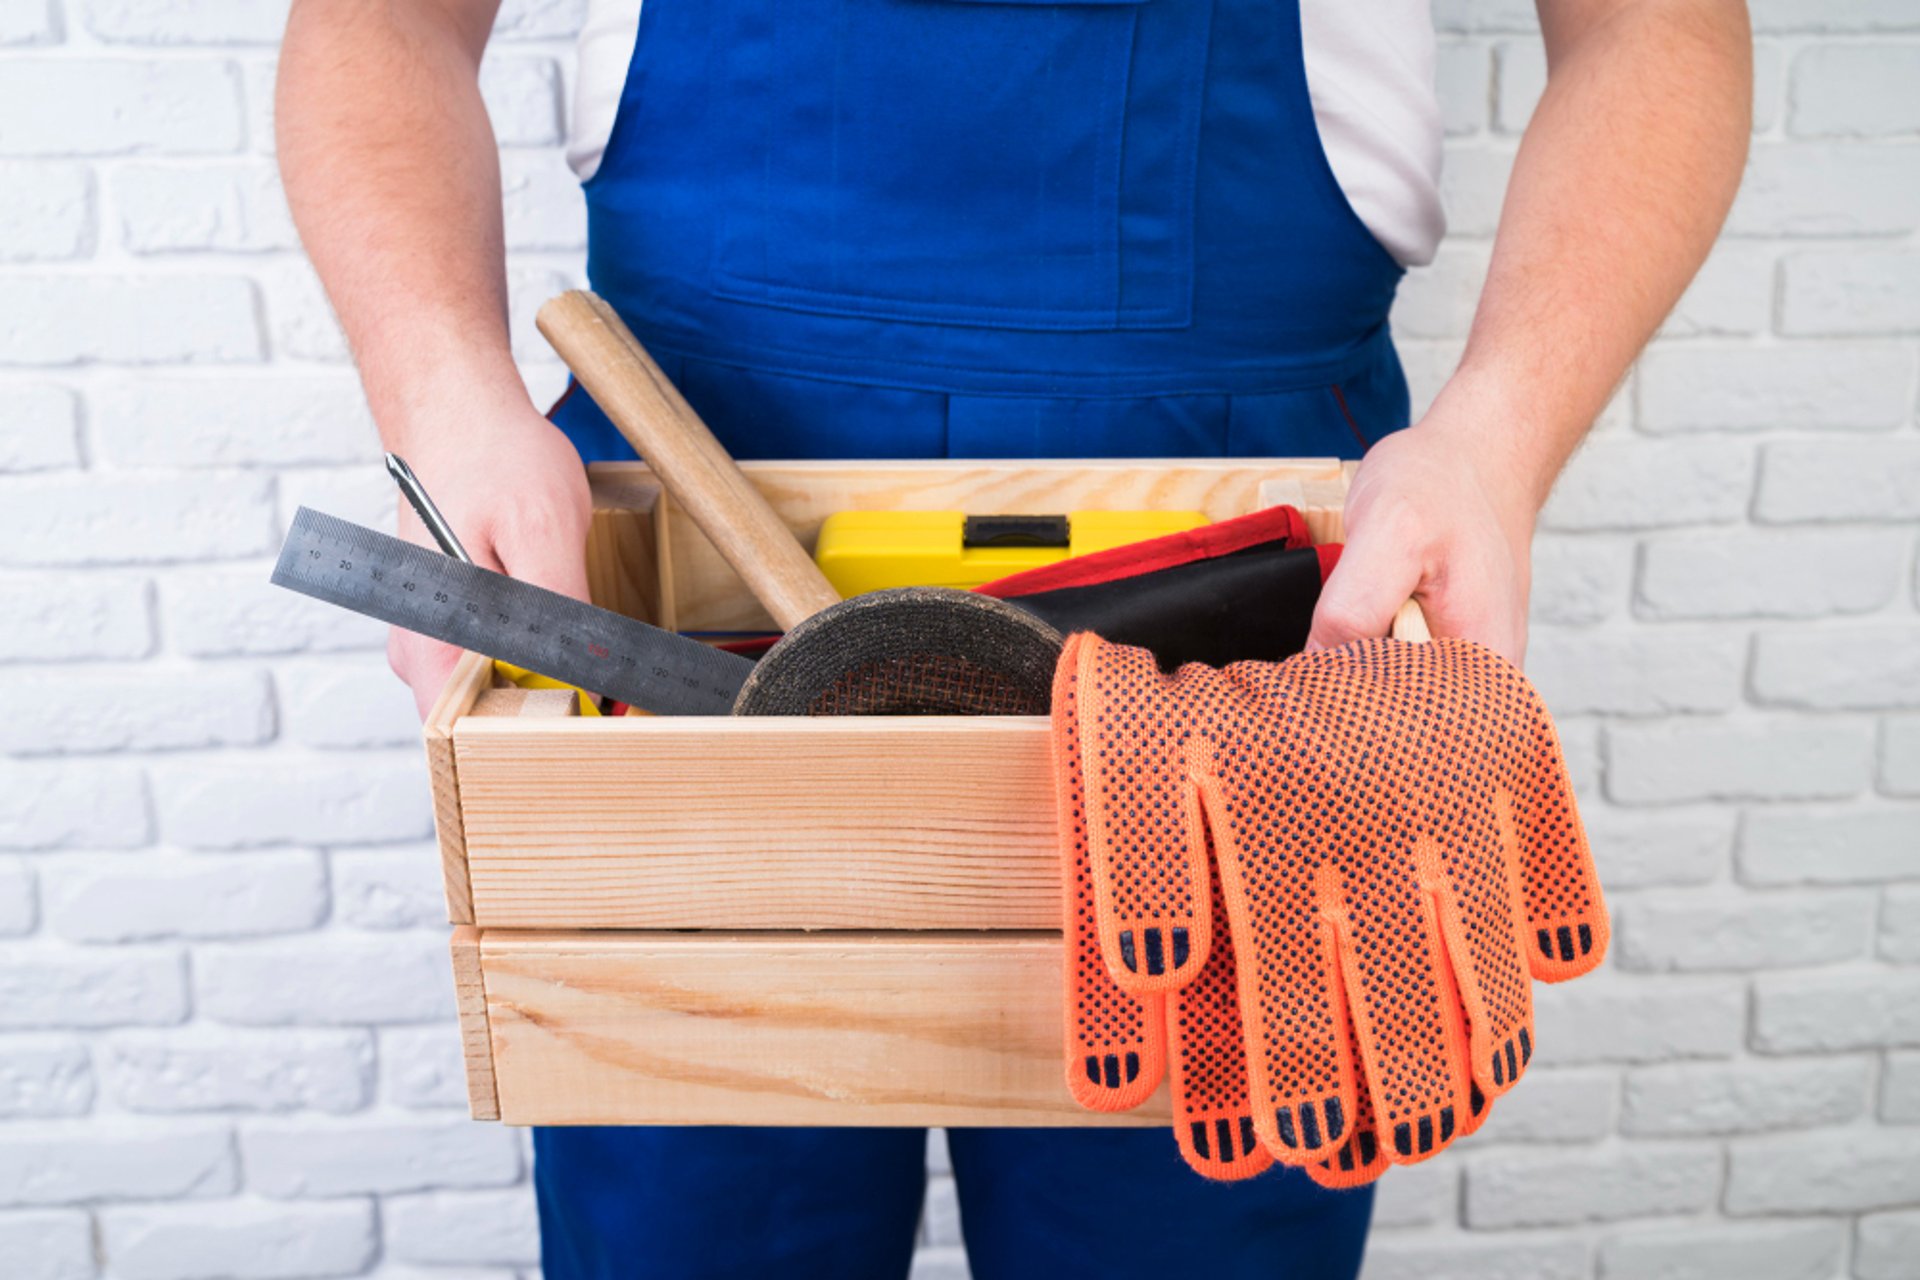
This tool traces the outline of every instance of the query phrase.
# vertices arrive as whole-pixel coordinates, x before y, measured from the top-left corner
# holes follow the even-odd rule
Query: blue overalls
[[[1408,420],[1407,392],[1386,324],[1400,269],[1350,207],[1322,152],[1307,93],[1296,0],[647,0],[620,110],[601,165],[587,184],[590,279],[738,458],[1352,456]],[[917,1130],[593,1129],[538,1130],[535,1170],[547,1278],[780,1276],[783,1280],[897,1280],[906,1273],[923,1186],[924,1134]],[[1204,1182],[1183,1165],[1167,1132],[1148,1130],[955,1130],[948,1135],[975,1280],[1207,1276],[1211,1280],[1348,1280],[1359,1268],[1371,1192],[1324,1192],[1286,1169],[1228,1186]],[[586,396],[574,394],[553,415],[588,461],[633,455]]]

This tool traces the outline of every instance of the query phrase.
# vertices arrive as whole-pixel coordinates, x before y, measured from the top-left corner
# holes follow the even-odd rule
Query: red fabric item
[[[1303,515],[1291,506],[1277,506],[1213,524],[1060,561],[1004,577],[976,588],[981,593],[1003,599],[1053,590],[1099,584],[1221,556],[1269,542],[1281,541],[1291,549],[1312,544]]]

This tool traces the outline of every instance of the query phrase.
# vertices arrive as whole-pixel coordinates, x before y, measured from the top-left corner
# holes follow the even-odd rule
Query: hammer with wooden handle
[[[593,399],[636,450],[784,631],[841,599],[803,547],[609,305],[589,291],[569,291],[549,300],[538,312],[536,323]]]
[[[547,302],[536,317],[539,327],[596,402],[658,476],[664,489],[693,519],[787,634],[757,663],[733,708],[745,715],[1043,713],[1061,640],[1053,628],[1014,605],[980,594],[942,588],[912,587],[866,593],[843,602],[796,538],[606,302],[588,293],[572,291]]]

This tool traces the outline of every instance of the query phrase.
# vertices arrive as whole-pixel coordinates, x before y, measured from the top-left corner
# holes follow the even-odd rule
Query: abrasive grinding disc
[[[1053,673],[1063,642],[1059,632],[1036,617],[1000,600],[950,588],[903,588],[864,593],[829,607],[797,624],[759,660],[737,697],[733,714],[765,716],[1048,714]]]

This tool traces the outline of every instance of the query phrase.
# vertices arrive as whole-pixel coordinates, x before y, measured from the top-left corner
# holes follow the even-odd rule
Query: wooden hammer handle
[[[659,478],[666,492],[688,513],[783,630],[838,601],[839,596],[800,543],[607,303],[588,291],[568,291],[546,302],[537,314],[536,324],[582,385]]]

